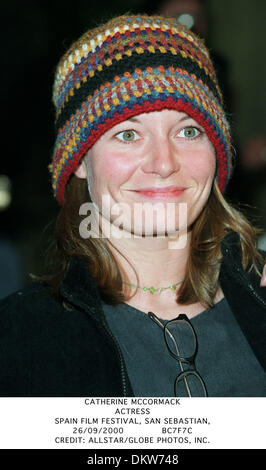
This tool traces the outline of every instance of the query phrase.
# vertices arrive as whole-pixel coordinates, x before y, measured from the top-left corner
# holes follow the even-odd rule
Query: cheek
[[[101,181],[100,186],[106,188],[111,188],[118,189],[132,174],[135,170],[136,166],[132,159],[130,161],[128,158],[115,154],[109,151],[107,155],[103,157],[100,161],[95,161],[94,170],[95,177]]]
[[[215,174],[216,164],[215,152],[211,149],[208,151],[196,152],[196,157],[188,160],[186,164],[187,171],[189,172],[190,176],[198,182],[203,184],[209,180],[213,180]]]
[[[123,155],[118,155],[109,150],[105,152],[97,153],[91,155],[90,164],[90,169],[87,173],[91,175],[88,179],[90,183],[92,193],[98,197],[102,194],[112,192],[112,190],[119,190],[120,186],[128,180],[136,168],[136,162],[132,159],[130,159]]]

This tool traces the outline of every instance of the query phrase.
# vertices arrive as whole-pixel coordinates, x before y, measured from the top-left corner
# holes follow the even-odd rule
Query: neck
[[[191,233],[185,234],[179,234],[179,238],[175,240],[168,237],[160,238],[147,237],[139,238],[110,238],[109,241],[111,249],[117,260],[122,271],[125,275],[124,281],[143,287],[149,287],[153,286],[155,288],[166,287],[177,283],[183,279],[185,275],[187,261],[189,254]],[[148,293],[141,291],[137,295],[148,295]],[[166,290],[159,295],[169,295]],[[171,295],[175,295],[175,291],[171,291]],[[154,296],[159,294],[154,292]]]

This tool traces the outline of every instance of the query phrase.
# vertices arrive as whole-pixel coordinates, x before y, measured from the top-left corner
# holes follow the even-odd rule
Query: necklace
[[[175,290],[177,286],[183,282],[183,280],[182,280],[177,283],[166,287],[154,288],[153,286],[149,287],[144,287],[135,285],[135,284],[124,282],[123,283],[132,287],[140,289],[144,291],[144,292],[148,292],[151,294],[153,294],[155,292],[162,293],[160,292],[167,289],[174,290]]]

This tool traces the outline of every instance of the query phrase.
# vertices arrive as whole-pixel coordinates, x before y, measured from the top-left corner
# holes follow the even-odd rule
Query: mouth
[[[136,190],[129,190],[131,191],[138,194],[148,198],[175,198],[181,196],[187,188],[183,187],[171,186],[167,186],[169,187],[163,187],[161,188],[157,187],[153,187],[143,188]]]

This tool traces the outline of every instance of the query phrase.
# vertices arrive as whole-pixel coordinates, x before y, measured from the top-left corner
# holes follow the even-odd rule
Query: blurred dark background
[[[2,87],[3,130],[0,175],[0,217],[1,223],[0,246],[0,298],[30,282],[28,273],[43,274],[45,270],[46,251],[58,210],[58,206],[52,195],[48,165],[51,159],[54,140],[54,111],[51,99],[51,92],[55,67],[61,56],[74,40],[88,29],[117,15],[128,13],[161,13],[178,17],[204,38],[210,50],[217,69],[218,77],[225,96],[225,106],[231,125],[236,153],[235,172],[227,192],[229,199],[246,213],[256,225],[266,230],[266,81],[265,38],[266,2],[262,0],[178,0],[160,1],[154,0],[70,1],[55,0],[38,1],[30,0],[24,1],[12,0],[2,4]],[[262,235],[260,245],[266,247],[266,242]]]

